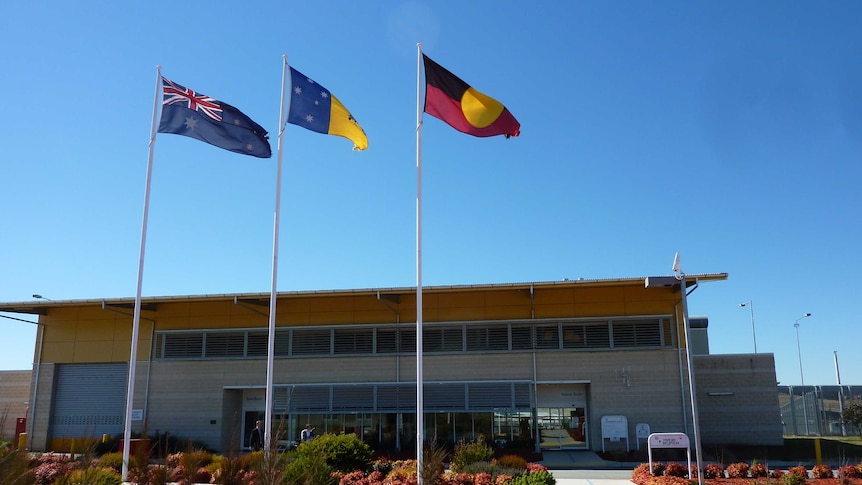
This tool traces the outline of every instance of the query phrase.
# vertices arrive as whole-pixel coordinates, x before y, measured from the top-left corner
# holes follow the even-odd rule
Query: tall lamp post
[[[804,379],[802,362],[801,357],[801,349],[799,335],[799,321],[812,315],[811,313],[805,313],[804,315],[796,319],[794,326],[796,330],[797,345],[799,364],[801,383],[804,387]]]
[[[751,324],[753,340],[754,348],[754,353],[757,353],[755,326],[753,307],[753,303],[751,299],[747,301],[739,304],[740,307],[748,307],[750,311],[751,319]]]

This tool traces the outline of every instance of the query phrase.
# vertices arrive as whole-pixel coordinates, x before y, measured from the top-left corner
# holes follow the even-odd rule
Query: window
[[[187,333],[173,333],[165,334],[164,339],[164,345],[163,358],[198,358],[202,357],[203,347],[203,332],[189,332]]]
[[[373,330],[369,328],[353,330],[349,329],[334,329],[334,354],[370,354],[373,350]]]
[[[459,352],[463,350],[462,327],[427,327],[423,328],[423,350],[426,352]]]
[[[207,332],[206,336],[205,357],[243,357],[245,352],[245,332]]]
[[[331,330],[293,330],[293,355],[326,355],[330,354],[331,342]]]
[[[536,349],[560,349],[559,328],[557,323],[550,325],[544,325],[536,326]]]
[[[640,320],[628,320],[614,321],[612,325],[613,333],[613,347],[654,347],[661,346],[661,328],[659,319],[642,319]]]
[[[472,351],[503,350],[508,350],[508,329],[506,325],[491,326],[493,327],[479,326],[466,326],[466,351]]]

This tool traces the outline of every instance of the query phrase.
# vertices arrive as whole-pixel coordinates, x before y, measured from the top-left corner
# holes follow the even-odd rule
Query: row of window
[[[670,318],[630,318],[597,321],[520,323],[427,325],[423,327],[423,353],[448,353],[506,351],[651,348],[672,346]],[[416,326],[388,325],[382,326],[303,328],[280,328],[275,331],[274,357],[283,357],[408,354],[416,351]],[[259,329],[241,330],[165,331],[156,333],[155,359],[193,359],[254,358],[267,356],[268,331]]]

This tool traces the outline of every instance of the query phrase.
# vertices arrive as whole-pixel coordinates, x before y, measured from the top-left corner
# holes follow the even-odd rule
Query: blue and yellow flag
[[[319,133],[341,136],[354,142],[354,150],[365,150],[368,146],[367,136],[356,120],[340,101],[325,88],[308,77],[291,67],[291,88],[290,105],[287,122],[291,123]]]

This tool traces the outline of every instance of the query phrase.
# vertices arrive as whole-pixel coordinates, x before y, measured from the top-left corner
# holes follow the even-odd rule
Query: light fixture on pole
[[[31,296],[35,299],[42,299],[48,301],[52,301],[51,299],[41,296],[43,295],[38,294],[34,294]]]
[[[751,299],[747,301],[739,304],[740,307],[748,307],[750,311],[752,332],[754,347],[754,353],[757,353],[756,337],[755,330],[755,325],[753,307],[753,303]]]
[[[801,357],[801,349],[799,335],[799,320],[803,319],[812,315],[811,313],[805,313],[804,315],[796,319],[794,326],[796,330],[797,345],[799,364],[801,383],[801,385],[804,385],[804,378],[802,362]]]

